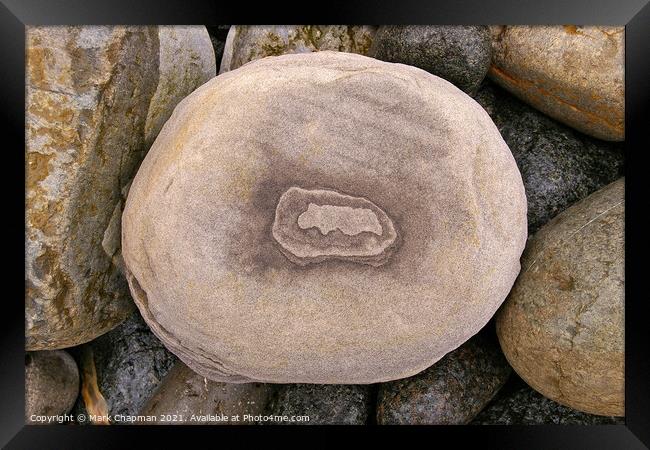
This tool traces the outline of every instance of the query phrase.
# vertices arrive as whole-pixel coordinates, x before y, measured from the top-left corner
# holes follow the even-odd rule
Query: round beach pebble
[[[510,295],[497,316],[497,331],[502,348],[508,360],[517,373],[532,387],[547,397],[565,405],[588,413],[611,416],[624,416],[624,179],[620,179],[600,190],[563,212],[536,233],[529,243],[522,258],[522,272]]]
[[[487,323],[508,294],[520,268],[519,259],[526,240],[526,202],[522,180],[510,151],[486,112],[474,100],[448,82],[419,69],[347,53],[317,52],[261,59],[211,80],[182,101],[162,130],[132,184],[123,217],[122,239],[124,259],[133,296],[145,320],[166,346],[195,371],[215,381],[242,382],[364,384],[405,378],[420,372],[466,341]]]
[[[502,86],[544,113],[582,132],[601,139],[612,141],[623,141],[625,136],[624,123],[624,27],[563,25],[565,26],[503,26],[493,27],[493,58],[489,76]]]
[[[380,385],[377,403],[377,424],[383,424],[426,425],[465,424],[472,420],[494,396],[508,379],[511,369],[501,351],[495,338],[490,339],[483,334],[479,334],[446,356],[431,367],[413,377]]]
[[[467,93],[474,94],[490,68],[491,56],[491,40],[489,28],[485,26],[410,25],[408,26],[380,26],[374,38],[368,56],[389,62],[401,63],[418,67],[451,82]]]
[[[260,424],[307,425],[363,425],[368,423],[372,404],[371,399],[371,387],[366,385],[327,385],[305,384],[289,384],[278,386],[264,416],[286,416],[289,420],[277,421],[259,421]]]
[[[73,407],[79,391],[79,371],[73,358],[67,353],[61,350],[51,351],[27,352],[25,358],[25,416],[27,422],[34,422],[32,415],[51,416],[67,414]]]

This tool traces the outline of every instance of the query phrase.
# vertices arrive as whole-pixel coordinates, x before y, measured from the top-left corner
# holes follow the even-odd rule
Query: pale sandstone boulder
[[[232,25],[227,36],[220,68],[220,74],[237,68],[250,61],[270,56],[276,56],[287,54],[329,50],[354,53],[365,55],[369,52],[377,27],[369,26],[337,25],[280,25],[262,26]]]
[[[624,141],[624,27],[593,26],[589,27],[566,25],[562,26],[503,26],[493,27],[493,58],[489,76],[499,84],[544,113],[582,132],[601,139],[612,141]]]
[[[497,331],[502,348],[508,360],[517,373],[532,387],[547,397],[561,404],[592,414],[624,416],[624,180],[620,179],[593,194],[565,211],[539,230],[529,243],[522,258],[523,270],[509,297],[497,316]]]
[[[181,102],[163,129],[133,181],[123,217],[122,248],[132,294],[146,321],[167,347],[198,373],[216,381],[245,382],[365,384],[416,375],[461,344],[485,325],[507,295],[520,269],[519,258],[526,241],[526,202],[522,181],[513,157],[488,115],[474,100],[448,82],[419,69],[341,52],[319,52],[262,59],[211,80]]]
[[[56,349],[87,342],[113,328],[134,311],[125,280],[119,269],[120,219],[126,187],[159,127],[181,98],[215,74],[214,59],[201,59],[201,70],[171,64],[195,59],[190,55],[206,53],[198,37],[181,41],[163,37],[174,33],[164,30],[158,31],[157,27],[85,26],[81,27],[30,27],[27,32],[26,179],[26,343],[27,349]],[[202,35],[203,31],[181,31],[191,36]],[[204,39],[210,48],[209,36]]]

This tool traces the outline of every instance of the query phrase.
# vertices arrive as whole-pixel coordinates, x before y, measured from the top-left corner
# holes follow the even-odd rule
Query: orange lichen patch
[[[93,350],[87,345],[82,348],[81,365],[81,376],[82,380],[81,393],[87,411],[93,424],[102,425],[110,425],[108,418],[109,412],[107,403],[98,386],[96,368],[94,362]]]
[[[33,189],[37,183],[39,183],[49,176],[50,164],[50,160],[56,155],[50,154],[45,154],[34,152],[30,152],[27,156],[27,189]]]
[[[564,29],[568,34],[579,35],[583,35],[585,34],[581,31],[579,29],[576,25],[563,25]]]
[[[51,52],[48,48],[30,47],[27,51],[26,60],[28,72],[27,76],[28,76],[29,83],[39,87],[39,85],[46,84],[46,60],[51,57]]]
[[[613,122],[606,118],[584,109],[541,87],[538,82],[518,78],[493,64],[490,68],[490,73],[505,82],[518,86],[533,96],[542,97],[550,97],[554,100],[560,103],[566,107],[583,115],[591,121],[597,123],[618,133],[624,133],[624,127],[622,121]]]
[[[28,112],[32,115],[45,120],[51,123],[62,124],[69,124],[73,119],[75,114],[73,109],[67,107],[59,101],[52,100],[52,94],[40,95],[34,92],[33,97],[28,105]]]

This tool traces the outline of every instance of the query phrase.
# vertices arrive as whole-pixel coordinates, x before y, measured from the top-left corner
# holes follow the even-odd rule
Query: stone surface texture
[[[520,270],[519,259],[526,240],[526,202],[522,181],[511,153],[484,109],[452,84],[416,68],[343,52],[317,52],[262,59],[211,80],[181,102],[149,152],[131,186],[123,217],[122,248],[133,297],[148,324],[170,350],[197,372],[215,381],[242,382],[365,384],[409,377],[427,368],[482,329],[505,298]],[[271,233],[279,197],[294,185],[307,190],[329,190],[370,201],[389,217],[402,238],[386,263],[378,267],[337,259],[302,266],[285,257]]]
[[[79,392],[79,371],[73,358],[67,353],[60,350],[50,351],[27,352],[25,358],[25,419],[27,423],[43,423],[36,420],[32,421],[32,415],[50,416],[67,414],[72,409]]]
[[[164,124],[171,115],[175,106],[185,97],[198,87],[212,78],[216,76],[215,52],[209,35],[205,26],[159,26],[159,70],[160,74],[158,85],[150,104],[145,127],[145,140],[147,147],[151,145]]]
[[[545,397],[530,387],[515,374],[498,393],[492,402],[483,410],[477,416],[470,424],[481,425],[531,425],[546,424],[579,425],[619,424],[624,424],[625,420],[621,417],[601,416],[584,413],[560,404]]]
[[[365,55],[369,51],[376,28],[371,26],[333,25],[290,25],[262,26],[232,25],[228,34],[224,48],[220,69],[221,73],[233,70],[251,61],[270,56],[328,50],[353,53]]]
[[[610,143],[589,137],[551,119],[522,102],[501,88],[486,80],[474,99],[482,105],[494,121],[513,154],[523,178],[528,204],[528,227],[531,234],[565,209],[599,189],[623,176],[624,172],[624,152],[621,144]]]
[[[496,394],[509,377],[511,370],[496,341],[479,334],[446,356],[431,367],[412,377],[380,385],[377,403],[377,424],[423,425],[465,424],[472,420]]]
[[[368,423],[371,409],[371,386],[363,385],[324,385],[302,384],[279,385],[265,415],[272,415],[294,417],[294,421],[280,422],[278,424],[301,425],[363,425]],[[308,416],[310,420],[299,419],[298,416]],[[276,424],[276,422],[264,422],[269,423]]]
[[[235,425],[239,424],[250,425],[255,417],[264,413],[273,391],[273,385],[257,383],[233,384],[210,381],[195,372],[179,361],[171,370],[158,388],[140,411],[139,415],[172,416],[170,417],[182,416],[181,424],[208,425],[220,424]],[[179,424],[175,421],[167,421],[171,424]],[[234,416],[239,416],[239,420],[234,420]],[[246,419],[246,415],[254,416]]]
[[[600,190],[563,212],[536,233],[529,242],[522,258],[522,271],[512,291],[497,316],[497,333],[503,350],[509,362],[518,374],[532,387],[550,399],[578,410],[594,414],[623,416],[624,412],[624,178]]]
[[[499,84],[544,113],[582,132],[603,140],[624,141],[624,27],[563,25],[565,26],[493,26],[493,58],[489,76]]]
[[[490,68],[492,51],[490,30],[486,26],[432,25],[409,25],[407,26],[380,26],[374,38],[368,56],[389,62],[401,63],[421,68],[450,82],[469,94],[474,94]]]
[[[135,310],[119,266],[120,218],[123,199],[122,193],[146,152],[145,130],[149,130],[150,140],[162,117],[170,115],[179,96],[169,85],[179,78],[185,95],[192,90],[186,79],[171,74],[185,68],[169,65],[169,57],[163,57],[163,67],[159,67],[160,53],[168,56],[167,45],[172,39],[159,40],[158,27],[93,26],[73,27],[28,27],[26,57],[27,98],[26,113],[26,346],[31,350],[64,348],[87,342],[113,328]],[[194,50],[181,50],[177,41],[173,60],[185,60],[180,55]],[[192,38],[185,44],[196,45]]]
[[[150,330],[137,311],[119,326],[86,345],[92,353],[92,359],[82,359],[83,375],[83,383],[92,391],[96,382],[98,392],[106,402],[107,413],[113,415],[136,415],[143,405],[158,386],[177,360],[175,356],[169,352]],[[88,405],[78,404],[79,412],[89,411]],[[95,367],[84,367],[92,363]],[[95,376],[96,380],[86,378]]]

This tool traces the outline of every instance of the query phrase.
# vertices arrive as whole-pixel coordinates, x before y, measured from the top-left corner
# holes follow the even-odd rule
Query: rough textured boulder
[[[521,172],[526,192],[528,207],[528,223],[529,233],[533,233],[555,216],[573,204],[624,175],[624,152],[621,144],[606,142],[586,136],[553,120],[522,102],[501,88],[486,80],[474,99],[483,106],[497,126],[503,138],[511,150]]]
[[[171,370],[158,388],[140,411],[138,415],[176,418],[176,421],[156,421],[156,423],[207,425],[217,425],[222,424],[233,425],[254,423],[255,419],[264,412],[273,391],[273,385],[257,383],[240,384],[213,382],[194,372],[182,362],[178,362]]]
[[[51,416],[67,414],[72,408],[79,392],[79,371],[73,358],[66,352],[58,350],[53,351],[27,352],[25,358],[25,422],[44,423],[32,415]]]
[[[85,345],[81,356],[82,384],[90,391],[97,390],[97,395],[80,399],[74,410],[83,413],[92,410],[92,406],[85,404],[92,398],[102,396],[106,403],[107,414],[116,415],[136,415],[151,394],[160,384],[162,380],[178,359],[167,350],[151,331],[138,313],[136,312],[116,328]],[[92,352],[92,358],[88,357],[88,352]]]
[[[368,423],[371,409],[371,386],[363,385],[325,385],[303,384],[289,384],[278,387],[266,411],[266,416],[287,416],[289,420],[280,422],[276,421],[260,422],[264,424],[305,425],[362,425]],[[307,421],[303,416],[309,417]]]
[[[260,26],[232,25],[226,40],[220,67],[220,74],[235,69],[251,61],[269,56],[276,56],[286,54],[329,50],[355,53],[364,55],[368,53],[376,28],[371,26],[332,25],[328,26],[318,25],[290,25]]]
[[[505,383],[511,373],[511,369],[501,351],[495,338],[490,339],[482,333],[447,355],[431,367],[413,377],[380,385],[377,403],[377,424],[419,424],[423,425],[466,424],[479,413]]]
[[[560,404],[545,397],[530,387],[517,376],[513,375],[503,388],[498,392],[492,402],[481,411],[471,423],[473,425],[525,425],[548,424],[575,425],[620,424],[624,424],[625,420],[621,417],[601,416],[584,413]]]
[[[563,212],[538,232],[529,243],[522,258],[522,272],[497,317],[497,331],[502,348],[510,364],[527,383],[550,399],[584,412],[603,415],[624,415],[624,180],[620,179]]]
[[[368,55],[381,60],[415,66],[447,80],[469,94],[474,94],[490,68],[491,56],[491,38],[489,28],[485,26],[469,26],[411,25],[409,26],[380,26],[374,38]]]
[[[499,84],[544,113],[580,131],[598,138],[613,141],[624,141],[624,27],[564,25],[566,26],[505,26],[493,27],[493,61],[489,76]]]
[[[133,181],[123,216],[123,253],[133,297],[150,327],[190,368],[214,381],[245,382],[364,384],[409,377],[427,368],[481,330],[505,298],[520,270],[519,259],[526,240],[526,202],[521,178],[510,151],[486,112],[472,99],[450,83],[416,68],[342,52],[318,52],[262,59],[211,80],[181,102],[155,142]],[[308,206],[286,230],[312,261],[297,261],[287,256],[288,243],[274,235],[274,225],[283,195],[295,188]],[[394,246],[389,254],[382,250],[384,237]],[[368,265],[365,251],[382,258]],[[309,204],[322,213],[309,215]],[[391,239],[390,222],[398,236]]]
[[[134,311],[125,280],[119,269],[120,218],[122,207],[122,191],[134,174],[148,147],[145,136],[152,139],[162,120],[170,115],[177,101],[205,81],[206,69],[193,84],[181,74],[187,69],[169,63],[184,60],[194,52],[195,38],[181,43],[170,38],[159,39],[158,27],[112,27],[104,26],[58,27],[29,27],[27,32],[26,185],[26,346],[31,350],[63,348],[86,342],[113,328]],[[176,56],[170,59],[168,46],[171,42]],[[210,72],[215,73],[214,58]],[[161,32],[161,36],[169,36],[169,31]],[[183,80],[177,87],[174,80]]]

